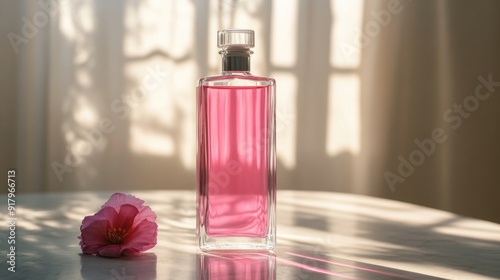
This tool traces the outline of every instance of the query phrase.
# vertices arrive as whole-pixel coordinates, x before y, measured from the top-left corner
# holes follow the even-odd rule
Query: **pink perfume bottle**
[[[276,238],[275,223],[276,165],[275,136],[275,79],[253,76],[250,72],[250,58],[254,44],[254,31],[229,29],[218,31],[218,45],[222,59],[222,75],[200,78],[197,90],[198,151],[197,156],[197,232],[200,249],[205,250],[238,250],[242,249],[269,250],[274,248]]]

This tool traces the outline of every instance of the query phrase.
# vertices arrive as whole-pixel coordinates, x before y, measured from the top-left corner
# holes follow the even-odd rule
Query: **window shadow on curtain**
[[[353,152],[359,152],[358,94],[359,80],[356,76],[360,53],[354,67],[335,67],[333,59],[333,2],[277,1],[213,1],[209,2],[179,1],[168,4],[151,1],[129,1],[113,3],[96,1],[61,2],[55,6],[56,12],[27,45],[20,45],[19,73],[45,73],[40,79],[43,83],[30,82],[28,88],[18,85],[23,96],[40,110],[25,115],[23,109],[16,110],[20,119],[28,118],[27,124],[19,123],[17,139],[29,139],[25,145],[34,147],[28,154],[20,150],[16,155],[20,170],[33,175],[26,178],[26,191],[60,191],[106,189],[144,189],[193,188],[195,164],[195,110],[194,89],[197,78],[220,71],[215,39],[216,30],[231,27],[255,28],[257,35],[257,46],[253,61],[253,73],[276,77],[279,89],[277,116],[279,180],[280,188],[350,191],[352,183]],[[28,1],[19,7],[19,17],[35,15],[44,9]],[[346,76],[355,89],[345,93],[331,89]],[[343,7],[344,11],[356,15],[360,24],[362,1],[353,7]],[[351,105],[332,112],[329,108],[339,98],[349,101]],[[23,57],[28,53],[45,59],[40,63]],[[347,121],[355,119],[351,128],[338,119]],[[345,137],[334,137],[337,130],[344,133]],[[40,87],[34,97],[31,91],[34,86]],[[335,177],[329,170],[338,170]]]

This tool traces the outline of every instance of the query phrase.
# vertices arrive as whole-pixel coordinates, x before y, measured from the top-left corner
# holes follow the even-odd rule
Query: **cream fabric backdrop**
[[[500,82],[500,1],[304,1],[300,0],[218,1],[60,1],[55,2],[53,13],[37,1],[1,1],[0,6],[0,53],[2,170],[17,167],[19,182],[18,192],[195,188],[195,85],[198,78],[219,72],[219,58],[215,45],[215,31],[220,28],[243,27],[255,29],[257,46],[252,60],[254,73],[274,77],[278,80],[278,158],[279,188],[351,192],[407,201],[500,222],[500,206],[496,201],[500,195],[499,106],[498,86],[482,87],[479,98],[474,96],[481,77]],[[428,155],[418,151],[417,140],[431,139],[435,128],[445,134]],[[11,32],[24,38],[16,53],[8,37]],[[405,165],[400,171],[401,158],[414,166],[413,172]],[[463,105],[462,114],[454,104]],[[30,30],[26,21],[36,25]]]

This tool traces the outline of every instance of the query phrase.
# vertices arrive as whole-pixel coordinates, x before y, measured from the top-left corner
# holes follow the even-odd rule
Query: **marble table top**
[[[158,215],[158,246],[138,256],[114,259],[82,255],[78,239],[79,227],[84,216],[95,214],[112,193],[106,192],[91,192],[28,194],[16,195],[16,272],[8,272],[7,255],[9,230],[5,225],[1,227],[0,244],[2,250],[0,279],[222,279],[443,279],[500,279],[500,225],[484,221],[467,218],[446,212],[394,201],[349,194],[279,190],[277,198],[277,248],[272,252],[202,253],[197,247],[195,236],[195,191],[137,191],[131,193],[144,200]],[[8,221],[6,195],[1,195],[0,219]]]

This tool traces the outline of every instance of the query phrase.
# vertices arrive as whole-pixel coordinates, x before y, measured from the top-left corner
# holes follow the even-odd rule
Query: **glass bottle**
[[[222,71],[221,75],[200,78],[197,89],[197,231],[200,249],[205,250],[238,250],[242,249],[269,250],[274,248],[276,239],[275,222],[276,168],[275,129],[275,79],[255,76],[250,73],[250,58],[254,44],[254,32],[250,30],[227,29],[218,31],[218,45],[222,59]]]

